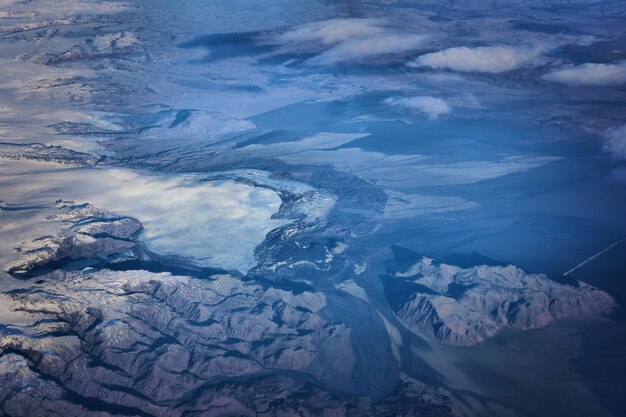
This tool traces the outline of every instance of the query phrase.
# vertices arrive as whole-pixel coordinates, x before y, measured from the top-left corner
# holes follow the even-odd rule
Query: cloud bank
[[[464,72],[500,73],[528,66],[538,65],[541,48],[519,48],[507,46],[487,46],[473,48],[463,47],[455,47],[436,52],[423,55],[408,64],[410,67],[429,67],[435,69],[445,69]]]
[[[418,96],[414,97],[395,97],[387,98],[384,103],[401,111],[413,113],[417,112],[426,114],[429,118],[434,120],[439,118],[441,116],[451,112],[452,108],[442,99],[430,96]]]
[[[557,82],[570,85],[586,85],[601,86],[621,84],[626,83],[626,61],[622,61],[614,64],[588,63],[557,70],[544,75],[545,80]]]
[[[397,33],[384,25],[384,21],[380,19],[334,19],[325,21],[306,24],[284,33],[277,38],[278,43],[296,43],[317,42],[330,48],[306,62],[311,65],[331,65],[345,61],[361,59],[380,55],[401,53],[415,49],[423,44],[427,36],[413,34]]]
[[[623,161],[626,160],[626,123],[625,125],[607,130],[605,134],[606,141],[603,148],[605,152],[609,153],[614,159]]]

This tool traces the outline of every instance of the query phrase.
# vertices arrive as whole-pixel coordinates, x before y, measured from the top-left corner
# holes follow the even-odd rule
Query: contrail
[[[621,240],[615,242],[599,252],[587,259],[582,262],[563,274],[565,276],[566,276],[598,257],[621,243],[626,240],[626,238],[622,238]]]

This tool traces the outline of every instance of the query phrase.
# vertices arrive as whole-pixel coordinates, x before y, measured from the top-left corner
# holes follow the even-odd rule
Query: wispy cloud
[[[413,113],[417,112],[426,114],[431,119],[437,119],[441,116],[451,112],[452,108],[442,99],[430,96],[417,96],[415,97],[395,97],[387,98],[384,103],[401,111]]]
[[[626,160],[626,124],[619,127],[609,129],[605,133],[606,141],[604,145],[604,151],[610,154],[614,159],[619,160]]]
[[[382,21],[378,19],[332,19],[329,20],[305,24],[284,33],[278,37],[278,42],[297,42],[318,41],[328,45],[354,39],[359,39],[380,35],[386,31],[382,26]]]
[[[444,69],[465,72],[500,73],[523,67],[536,65],[541,62],[539,58],[543,48],[528,48],[505,46],[485,46],[472,48],[464,47],[455,47],[423,55],[408,64],[410,67],[428,67],[436,69]]]
[[[620,62],[611,64],[595,63],[588,63],[556,70],[545,75],[543,78],[547,80],[572,85],[589,85],[600,86],[621,84],[626,83],[626,60]]]
[[[280,43],[293,43],[304,44],[312,42],[319,43],[329,48],[319,54],[306,62],[311,65],[330,65],[345,61],[356,60],[380,55],[401,53],[415,49],[423,44],[427,36],[414,34],[398,33],[386,26],[385,21],[380,19],[334,19],[325,21],[306,24],[284,33],[275,40]]]
[[[368,38],[343,42],[327,51],[309,60],[308,63],[315,65],[327,65],[345,61],[386,54],[391,54],[400,53],[415,49],[424,43],[426,35],[408,35],[386,34]]]

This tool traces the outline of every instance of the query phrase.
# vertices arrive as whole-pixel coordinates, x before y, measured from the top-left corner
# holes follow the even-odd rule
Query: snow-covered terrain
[[[370,2],[202,0],[0,0],[0,416],[342,416],[617,417],[626,406],[624,345],[626,199],[624,155],[626,126],[624,7],[620,0],[374,1]]]
[[[38,206],[25,211],[10,211],[2,216],[15,221],[26,218],[38,218],[40,222],[55,221],[54,208],[56,200],[70,200],[79,204],[88,203],[107,212],[136,218],[144,227],[138,239],[144,243],[146,250],[162,256],[172,256],[179,257],[199,266],[209,266],[245,272],[256,264],[253,254],[255,247],[261,243],[268,232],[285,222],[270,218],[279,209],[281,201],[278,195],[270,189],[250,186],[229,181],[205,181],[202,175],[187,174],[175,175],[156,175],[121,169],[93,169],[77,171],[63,167],[38,173],[11,174],[11,164],[6,164],[0,182],[0,189],[9,209],[16,206]],[[25,240],[33,240],[44,236],[23,235],[15,229],[2,245],[4,252],[2,260],[6,262],[9,252]],[[39,158],[49,158],[41,153]]]
[[[617,307],[613,298],[604,292],[577,280],[560,284],[544,274],[528,274],[513,265],[501,266],[480,265],[470,268],[461,268],[424,257],[404,271],[397,271],[389,279],[401,282],[387,282],[389,294],[395,313],[406,326],[434,337],[446,344],[461,345],[475,345],[493,336],[504,327],[524,330],[543,328],[558,319],[592,319],[607,316]]]

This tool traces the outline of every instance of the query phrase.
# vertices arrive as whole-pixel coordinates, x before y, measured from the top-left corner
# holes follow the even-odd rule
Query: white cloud
[[[428,96],[418,96],[414,97],[392,97],[384,100],[384,103],[392,107],[408,112],[420,112],[425,114],[432,119],[436,119],[443,115],[450,113],[452,109],[445,101],[439,98]]]
[[[422,45],[426,37],[425,35],[408,35],[386,34],[374,37],[343,42],[327,51],[308,61],[309,64],[318,65],[327,65],[349,60],[358,59],[379,55],[386,54],[400,53],[414,49]]]
[[[357,38],[364,38],[378,35],[383,33],[386,30],[380,26],[381,21],[377,19],[332,19],[330,20],[310,23],[302,25],[293,30],[286,32],[277,38],[281,42],[295,42],[318,41],[327,44],[333,44]]]
[[[389,198],[385,207],[383,217],[396,219],[407,218],[415,218],[416,216],[453,211],[465,210],[478,207],[477,203],[471,201],[467,201],[459,197],[451,196],[436,196],[416,194],[412,194],[389,190],[384,190]]]
[[[385,26],[385,21],[380,19],[334,19],[325,21],[311,23],[300,26],[281,35],[276,40],[280,43],[295,43],[318,42],[330,48],[306,62],[312,65],[330,65],[345,61],[365,58],[379,55],[405,52],[416,48],[423,44],[427,36],[414,34],[398,33]]]
[[[527,66],[532,66],[538,64],[542,49],[538,48],[519,48],[507,46],[488,46],[475,48],[461,47],[455,47],[436,52],[423,55],[407,65],[414,67],[428,67],[436,69],[447,69],[457,71],[470,72],[500,73]]]
[[[593,85],[597,86],[612,85],[626,83],[626,61],[622,61],[614,64],[606,64],[588,63],[561,69],[546,74],[543,78],[547,80],[572,85]]]
[[[614,159],[621,160],[626,160],[626,123],[625,125],[607,130],[605,134],[606,141],[604,145],[604,151],[610,154]]]

